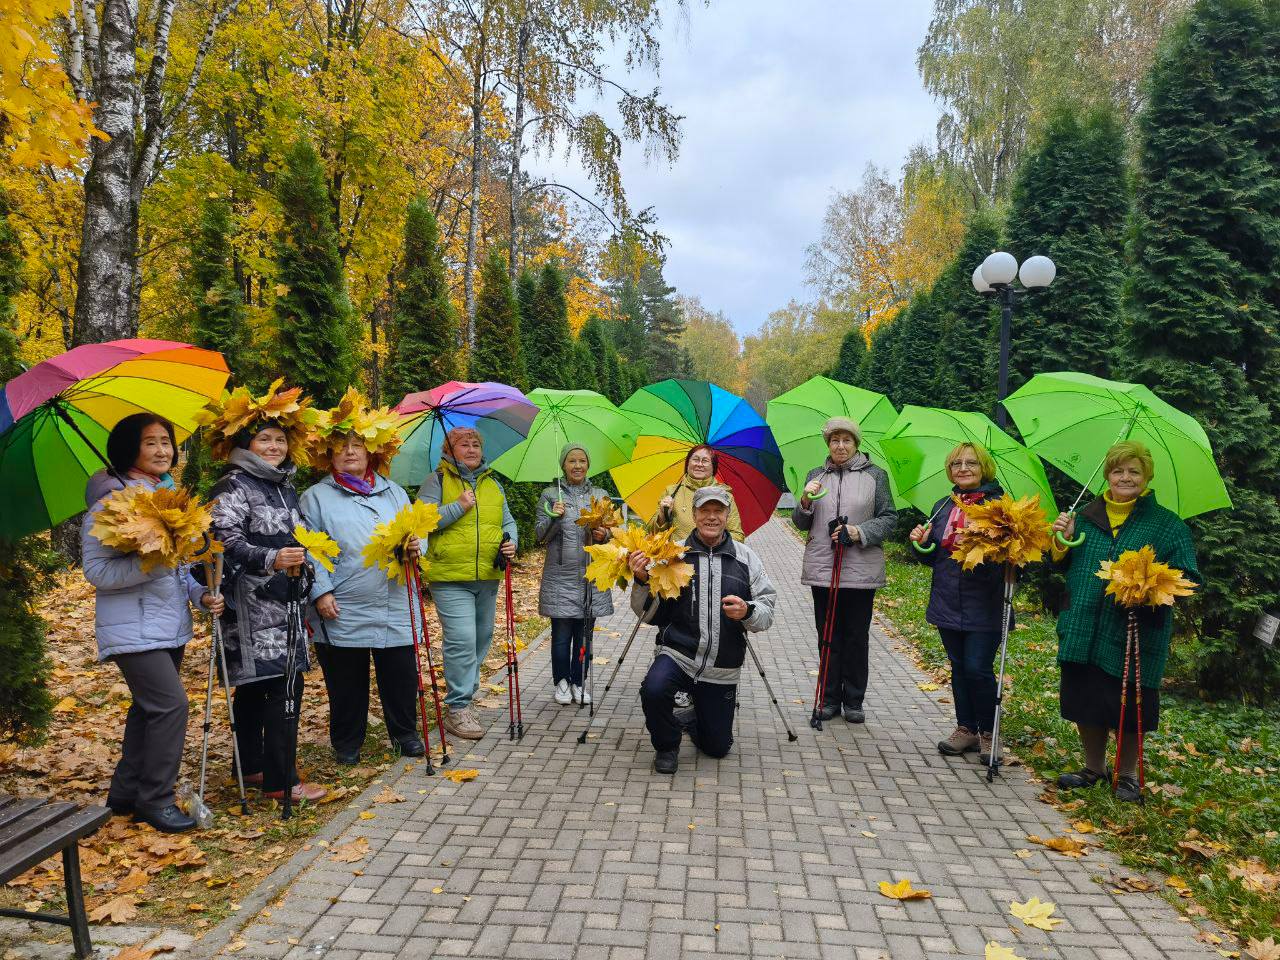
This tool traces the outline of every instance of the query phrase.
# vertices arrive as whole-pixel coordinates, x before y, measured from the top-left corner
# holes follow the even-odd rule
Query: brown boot
[[[979,740],[978,736],[967,728],[962,726],[958,726],[948,738],[938,742],[937,747],[941,754],[949,756],[959,756],[978,749]]]

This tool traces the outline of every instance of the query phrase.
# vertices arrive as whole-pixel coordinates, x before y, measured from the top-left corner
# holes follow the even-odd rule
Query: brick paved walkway
[[[254,918],[232,943],[237,956],[377,960],[447,956],[623,960],[693,956],[918,960],[927,957],[981,958],[988,939],[1016,949],[1022,957],[1092,960],[1197,960],[1218,954],[1192,938],[1195,930],[1155,895],[1113,894],[1099,879],[1120,868],[1099,850],[1078,862],[1027,843],[1026,834],[1061,833],[1067,826],[1017,768],[992,789],[981,778],[976,760],[945,760],[932,745],[951,723],[950,709],[919,690],[920,676],[876,630],[866,726],[834,721],[819,735],[806,725],[816,646],[808,593],[798,586],[800,546],[776,521],[751,538],[781,592],[776,626],[756,642],[800,740],[789,744],[756,676],[744,682],[734,751],[721,762],[698,757],[686,742],[675,778],[655,776],[636,691],[651,657],[651,629],[639,636],[603,714],[610,720],[598,738],[576,744],[586,715],[551,701],[547,644],[529,653],[523,670],[528,735],[517,745],[505,741],[505,708],[488,734],[458,766],[479,768],[478,780],[460,785],[412,770],[393,783],[408,802],[373,806],[376,819],[355,821],[335,843],[367,837],[371,854],[358,864],[336,863],[324,852],[295,880],[281,903]],[[1030,929],[1008,915],[1008,902],[1036,896],[1055,902],[1065,921],[1053,934]],[[597,636],[601,689],[632,618],[624,609]],[[932,891],[932,900],[898,904],[879,895],[878,881],[905,878]]]

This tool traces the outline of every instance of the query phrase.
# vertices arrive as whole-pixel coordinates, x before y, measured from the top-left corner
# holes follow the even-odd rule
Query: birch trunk
[[[486,39],[482,33],[479,41],[473,73],[471,113],[472,117],[470,171],[469,217],[464,274],[464,299],[467,316],[467,349],[471,349],[474,344],[475,328],[475,276],[480,208],[480,193],[486,48]]]
[[[526,21],[519,26],[516,67],[514,80],[515,92],[514,117],[512,129],[511,160],[508,182],[509,194],[509,267],[510,282],[514,286],[517,282],[519,269],[518,254],[519,212],[519,191],[523,149],[525,96],[524,91],[524,70],[530,37],[530,24]]]

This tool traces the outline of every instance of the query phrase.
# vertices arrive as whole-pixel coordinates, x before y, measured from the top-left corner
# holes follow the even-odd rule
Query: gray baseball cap
[[[728,489],[719,486],[710,485],[695,490],[693,497],[693,506],[695,510],[708,502],[717,502],[728,508],[732,506],[732,496]]]

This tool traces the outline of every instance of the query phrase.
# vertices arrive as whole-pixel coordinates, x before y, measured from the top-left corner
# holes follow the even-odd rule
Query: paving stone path
[[[781,591],[775,627],[755,641],[799,739],[789,744],[757,676],[744,682],[733,752],[721,762],[697,756],[686,741],[676,777],[655,776],[636,691],[652,654],[652,629],[642,630],[601,713],[609,722],[583,746],[576,743],[586,715],[552,702],[547,643],[527,653],[522,672],[528,734],[516,745],[505,740],[505,708],[483,740],[452,766],[476,767],[479,779],[459,784],[412,769],[393,783],[406,802],[373,806],[374,820],[354,820],[333,844],[367,837],[370,854],[358,864],[339,863],[319,849],[280,900],[258,915],[229,943],[236,956],[381,960],[454,956],[618,960],[696,956],[915,960],[939,957],[981,958],[992,939],[1026,957],[1090,960],[1190,960],[1218,956],[1169,905],[1155,895],[1114,893],[1099,879],[1123,870],[1101,850],[1075,861],[1027,843],[1026,835],[1060,833],[1068,826],[1061,814],[1041,802],[1019,767],[993,788],[984,782],[975,759],[947,760],[933,745],[949,729],[950,709],[918,688],[923,678],[876,629],[865,727],[833,721],[819,734],[806,724],[816,644],[808,591],[798,585],[800,544],[777,520],[751,539]],[[618,612],[597,636],[598,693],[634,619],[620,601]],[[1054,902],[1065,921],[1052,934],[1032,929],[1009,916],[1008,902],[1033,897]],[[903,878],[932,891],[931,899],[901,904],[881,896],[878,882]]]

